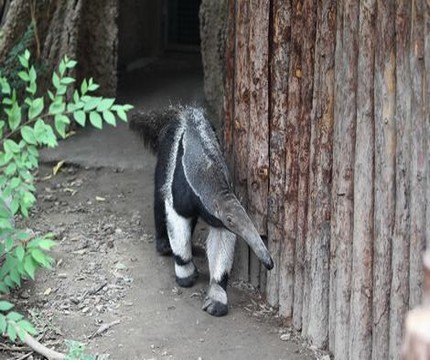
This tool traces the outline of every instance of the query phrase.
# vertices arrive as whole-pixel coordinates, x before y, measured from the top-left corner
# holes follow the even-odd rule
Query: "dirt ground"
[[[30,219],[23,224],[37,232],[55,232],[58,243],[52,254],[55,259],[53,271],[40,271],[35,282],[30,282],[13,295],[18,306],[27,312],[40,331],[41,342],[58,350],[65,351],[64,338],[84,342],[90,354],[110,354],[111,359],[137,360],[152,359],[290,359],[305,360],[324,357],[307,347],[305,342],[279,320],[257,291],[242,283],[234,283],[229,288],[229,314],[222,318],[215,318],[201,310],[208,279],[207,262],[202,248],[196,248],[196,261],[200,274],[197,284],[189,289],[178,288],[175,282],[172,258],[158,256],[155,251],[152,212],[153,175],[155,158],[141,149],[124,126],[118,129],[99,132],[85,131],[63,144],[56,151],[42,154],[43,163],[38,174],[38,203]],[[128,88],[122,92],[122,99],[139,106],[143,103],[157,105],[156,99],[164,93],[164,98],[173,99],[175,94],[183,93],[183,84],[165,82],[166,88],[157,83],[158,90],[136,95],[135,90]],[[39,359],[27,348],[13,348],[4,343],[0,350],[0,359]],[[56,176],[52,176],[52,167],[59,159],[67,161]],[[195,233],[196,243],[204,244],[204,224]],[[174,81],[195,81],[185,76]],[[202,95],[198,90],[191,96]],[[195,87],[202,85],[196,80]],[[108,330],[101,331],[108,324]]]

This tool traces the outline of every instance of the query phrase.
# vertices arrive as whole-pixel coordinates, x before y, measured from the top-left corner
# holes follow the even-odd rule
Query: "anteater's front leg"
[[[207,243],[207,255],[209,264],[210,276],[210,283],[203,309],[213,316],[222,316],[228,313],[228,304],[226,288],[229,276],[233,263],[236,235],[223,228],[210,227]]]
[[[193,219],[183,217],[176,212],[173,207],[166,201],[165,205],[167,230],[175,262],[175,266],[176,280],[179,286],[184,287],[188,287],[193,286],[198,275],[197,269],[192,260],[192,246],[191,239],[192,235]]]

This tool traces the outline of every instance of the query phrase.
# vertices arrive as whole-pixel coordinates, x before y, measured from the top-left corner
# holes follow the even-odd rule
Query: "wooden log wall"
[[[248,210],[261,234],[265,236],[275,261],[275,268],[266,274],[246,245],[239,241],[235,266],[235,275],[258,286],[265,292],[269,303],[278,307],[281,315],[291,320],[291,324],[318,347],[331,350],[337,359],[399,359],[406,312],[421,302],[423,278],[421,268],[422,252],[430,234],[430,89],[430,0],[254,0],[250,1],[230,0],[228,7],[229,28],[227,33],[224,112],[226,153],[234,175],[236,192]]]

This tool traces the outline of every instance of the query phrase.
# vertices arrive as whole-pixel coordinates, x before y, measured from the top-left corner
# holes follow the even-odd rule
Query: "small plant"
[[[100,356],[89,355],[85,354],[85,345],[79,342],[70,340],[66,340],[66,344],[68,348],[68,353],[65,358],[65,360],[108,360],[110,356],[106,355],[98,355]]]
[[[65,138],[70,124],[73,120],[83,127],[88,123],[101,130],[104,122],[110,125],[116,126],[116,118],[127,121],[127,111],[131,109],[132,105],[117,105],[114,98],[105,98],[91,95],[99,86],[91,79],[85,80],[72,92],[71,86],[76,80],[67,74],[78,64],[65,56],[52,76],[52,90],[48,90],[46,94],[39,94],[37,86],[37,74],[34,66],[30,64],[30,54],[27,49],[18,59],[22,68],[17,74],[25,89],[24,96],[20,98],[8,79],[0,72],[0,295],[9,293],[11,289],[21,286],[22,279],[34,279],[37,269],[41,267],[50,268],[54,259],[45,253],[55,245],[53,233],[41,235],[17,228],[14,219],[17,216],[27,217],[36,200],[33,172],[38,168],[39,147],[55,147],[58,143],[58,138]],[[12,342],[18,338],[24,341],[26,334],[35,334],[37,330],[20,314],[12,310],[14,305],[7,301],[0,301],[0,333],[6,334]],[[71,101],[67,100],[70,93]]]

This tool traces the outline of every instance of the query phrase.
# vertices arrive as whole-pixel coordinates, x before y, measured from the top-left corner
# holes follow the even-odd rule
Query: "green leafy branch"
[[[54,147],[58,145],[58,140],[67,137],[67,132],[72,120],[81,126],[89,124],[96,128],[101,129],[105,123],[116,127],[116,118],[127,122],[127,112],[132,109],[132,105],[117,105],[114,98],[104,98],[93,94],[100,87],[92,79],[84,80],[78,87],[70,72],[76,67],[77,62],[66,57],[62,59],[57,69],[52,73],[52,89],[45,94],[39,94],[37,84],[37,71],[30,61],[30,52],[27,50],[17,57],[22,68],[17,74],[20,81],[24,83],[25,88],[24,95],[18,96],[17,90],[10,85],[10,81],[0,72],[0,294],[8,294],[12,288],[21,286],[22,279],[34,279],[36,271],[41,267],[50,268],[54,260],[45,253],[55,245],[52,234],[41,235],[37,236],[28,231],[17,229],[15,223],[15,216],[27,217],[36,200],[33,172],[39,167],[39,148],[44,147]],[[19,313],[11,310],[14,305],[6,301],[0,301],[0,333],[4,334],[12,341],[19,339],[38,347],[36,340],[31,337],[36,331]],[[75,345],[74,349],[78,352],[80,348]],[[41,351],[49,351],[42,346]]]

